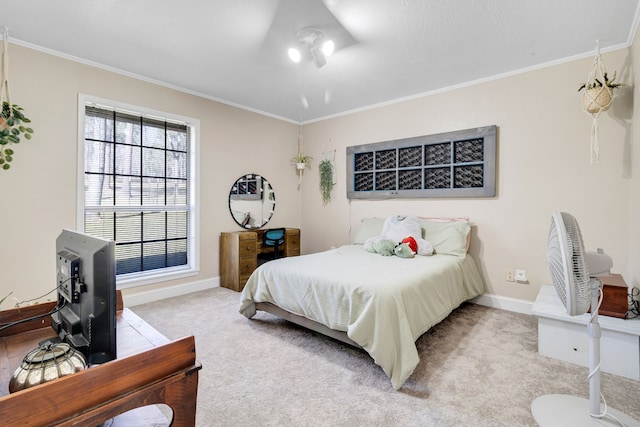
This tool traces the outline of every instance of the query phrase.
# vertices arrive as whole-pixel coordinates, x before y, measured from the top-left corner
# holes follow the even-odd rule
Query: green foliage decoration
[[[331,192],[334,186],[333,179],[333,165],[331,161],[327,159],[321,161],[319,165],[320,179],[320,187],[323,203],[325,205],[330,201],[331,197]]]
[[[15,104],[10,105],[7,101],[3,101],[2,107],[2,111],[0,115],[0,167],[4,170],[10,169],[10,164],[13,160],[14,150],[9,146],[20,143],[22,137],[25,139],[30,140],[34,131],[31,127],[24,126],[32,121],[23,114],[23,108]]]
[[[299,153],[291,159],[291,163],[294,164],[304,163],[307,167],[311,165],[311,160],[313,159],[311,156],[305,155],[303,153]]]
[[[603,74],[604,80],[604,85],[598,78],[594,78],[594,81],[592,82],[583,83],[579,88],[578,91],[579,92],[585,89],[588,90],[605,86],[609,88],[614,89],[623,85],[620,83],[615,83],[616,77],[616,71],[610,81],[606,72]]]

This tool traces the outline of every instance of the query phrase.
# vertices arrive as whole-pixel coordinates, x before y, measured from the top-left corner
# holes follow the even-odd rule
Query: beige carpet
[[[467,303],[416,341],[421,361],[400,392],[393,389],[388,378],[366,353],[291,324],[261,312],[251,321],[238,313],[239,293],[223,288],[209,290],[133,307],[133,311],[171,339],[195,334],[198,360],[202,363],[198,395],[197,426],[530,426],[536,425],[529,410],[532,400],[541,395],[553,393],[570,394],[588,398],[587,369],[537,355],[537,325],[534,317]],[[602,392],[611,406],[640,421],[640,382],[602,373]]]

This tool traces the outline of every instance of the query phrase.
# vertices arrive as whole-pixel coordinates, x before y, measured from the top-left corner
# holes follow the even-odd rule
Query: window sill
[[[124,275],[117,277],[117,288],[118,290],[131,288],[168,281],[180,279],[197,275],[199,270],[192,268],[176,268],[172,270],[165,269],[161,272],[147,272]]]

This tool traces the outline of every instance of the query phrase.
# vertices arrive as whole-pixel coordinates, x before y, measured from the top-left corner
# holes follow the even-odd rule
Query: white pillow
[[[468,240],[471,227],[468,221],[460,220],[451,221],[433,220],[429,220],[421,219],[421,222],[424,234],[424,238],[433,245],[435,254],[443,254],[454,255],[460,257],[464,257],[468,248]]]
[[[382,231],[385,219],[373,217],[374,218],[363,218],[359,227],[353,239],[352,244],[363,244],[368,239],[372,237],[380,235]]]

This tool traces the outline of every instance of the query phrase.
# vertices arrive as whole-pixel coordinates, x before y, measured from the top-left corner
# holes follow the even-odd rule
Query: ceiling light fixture
[[[332,40],[324,38],[324,34],[319,30],[313,27],[307,27],[300,30],[296,36],[297,47],[289,47],[288,54],[291,60],[296,63],[301,61],[303,54],[307,52],[316,67],[321,69],[326,63],[326,57],[330,56],[335,51],[335,45]]]

